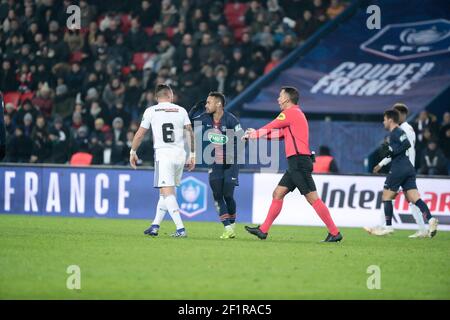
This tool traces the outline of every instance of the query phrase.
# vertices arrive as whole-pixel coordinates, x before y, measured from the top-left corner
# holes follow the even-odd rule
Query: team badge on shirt
[[[286,115],[284,113],[280,113],[278,117],[275,119],[280,120],[281,120],[281,121],[286,119]]]

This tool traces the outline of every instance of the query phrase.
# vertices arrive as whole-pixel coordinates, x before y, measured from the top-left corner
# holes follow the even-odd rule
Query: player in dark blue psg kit
[[[0,117],[0,162],[5,157],[6,149],[6,131],[4,121],[4,102],[2,93],[0,91],[0,112],[1,110]]]
[[[218,92],[211,92],[208,96],[206,102],[199,103],[188,113],[194,126],[200,122],[202,127],[202,136],[207,138],[206,144],[203,144],[202,151],[209,147],[213,159],[212,163],[208,163],[209,167],[209,180],[216,206],[220,219],[224,226],[225,230],[220,238],[225,239],[235,238],[236,204],[234,197],[234,188],[239,185],[238,175],[239,173],[238,155],[239,151],[238,148],[240,139],[244,134],[239,121],[233,114],[224,110],[225,102],[225,98],[223,94]]]
[[[392,200],[394,200],[400,187],[401,187],[408,201],[416,205],[421,211],[425,221],[429,221],[429,237],[435,237],[437,230],[438,220],[431,215],[428,207],[425,202],[421,199],[416,186],[416,173],[414,168],[409,159],[407,152],[411,145],[406,134],[399,126],[399,112],[396,110],[388,110],[384,112],[384,119],[383,123],[386,130],[390,131],[388,143],[383,145],[383,158],[388,157],[392,157],[391,167],[385,182],[382,197],[386,222],[386,227],[373,229],[369,233],[380,236],[389,234],[393,232],[392,224],[393,210]]]

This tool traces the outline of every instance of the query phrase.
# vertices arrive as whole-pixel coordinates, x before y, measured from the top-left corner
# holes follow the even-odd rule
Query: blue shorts
[[[384,188],[390,190],[394,192],[398,192],[399,188],[402,187],[402,190],[406,192],[407,190],[417,189],[416,180],[416,175],[414,171],[408,170],[391,170],[385,181]]]
[[[239,170],[239,166],[235,164],[227,164],[221,165],[217,164],[213,164],[211,168],[209,170],[209,180],[213,180],[220,179],[224,180],[224,183],[231,183],[238,187],[239,184],[238,178]]]

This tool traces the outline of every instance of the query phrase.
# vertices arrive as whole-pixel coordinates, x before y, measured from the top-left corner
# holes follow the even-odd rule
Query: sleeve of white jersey
[[[412,148],[414,148],[415,147],[416,137],[414,130],[412,127],[409,127],[408,130],[405,130],[407,137],[410,142]]]
[[[186,109],[182,108],[182,110],[184,117],[184,126],[189,125],[191,125],[191,120],[190,120],[187,112]]]
[[[146,129],[149,129],[151,124],[151,109],[149,108],[144,112],[143,117],[140,126]]]

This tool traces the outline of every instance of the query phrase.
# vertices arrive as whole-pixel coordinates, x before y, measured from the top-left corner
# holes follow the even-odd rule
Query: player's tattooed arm
[[[187,136],[186,140],[188,143],[189,148],[190,152],[189,158],[187,163],[189,172],[195,168],[195,139],[193,130],[191,125],[185,125],[184,127],[185,131],[185,135]]]
[[[132,142],[132,146],[130,152],[130,164],[135,170],[136,168],[136,164],[139,159],[138,158],[136,152],[142,142],[143,139],[148,130],[148,129],[141,127],[140,126],[134,137]]]

